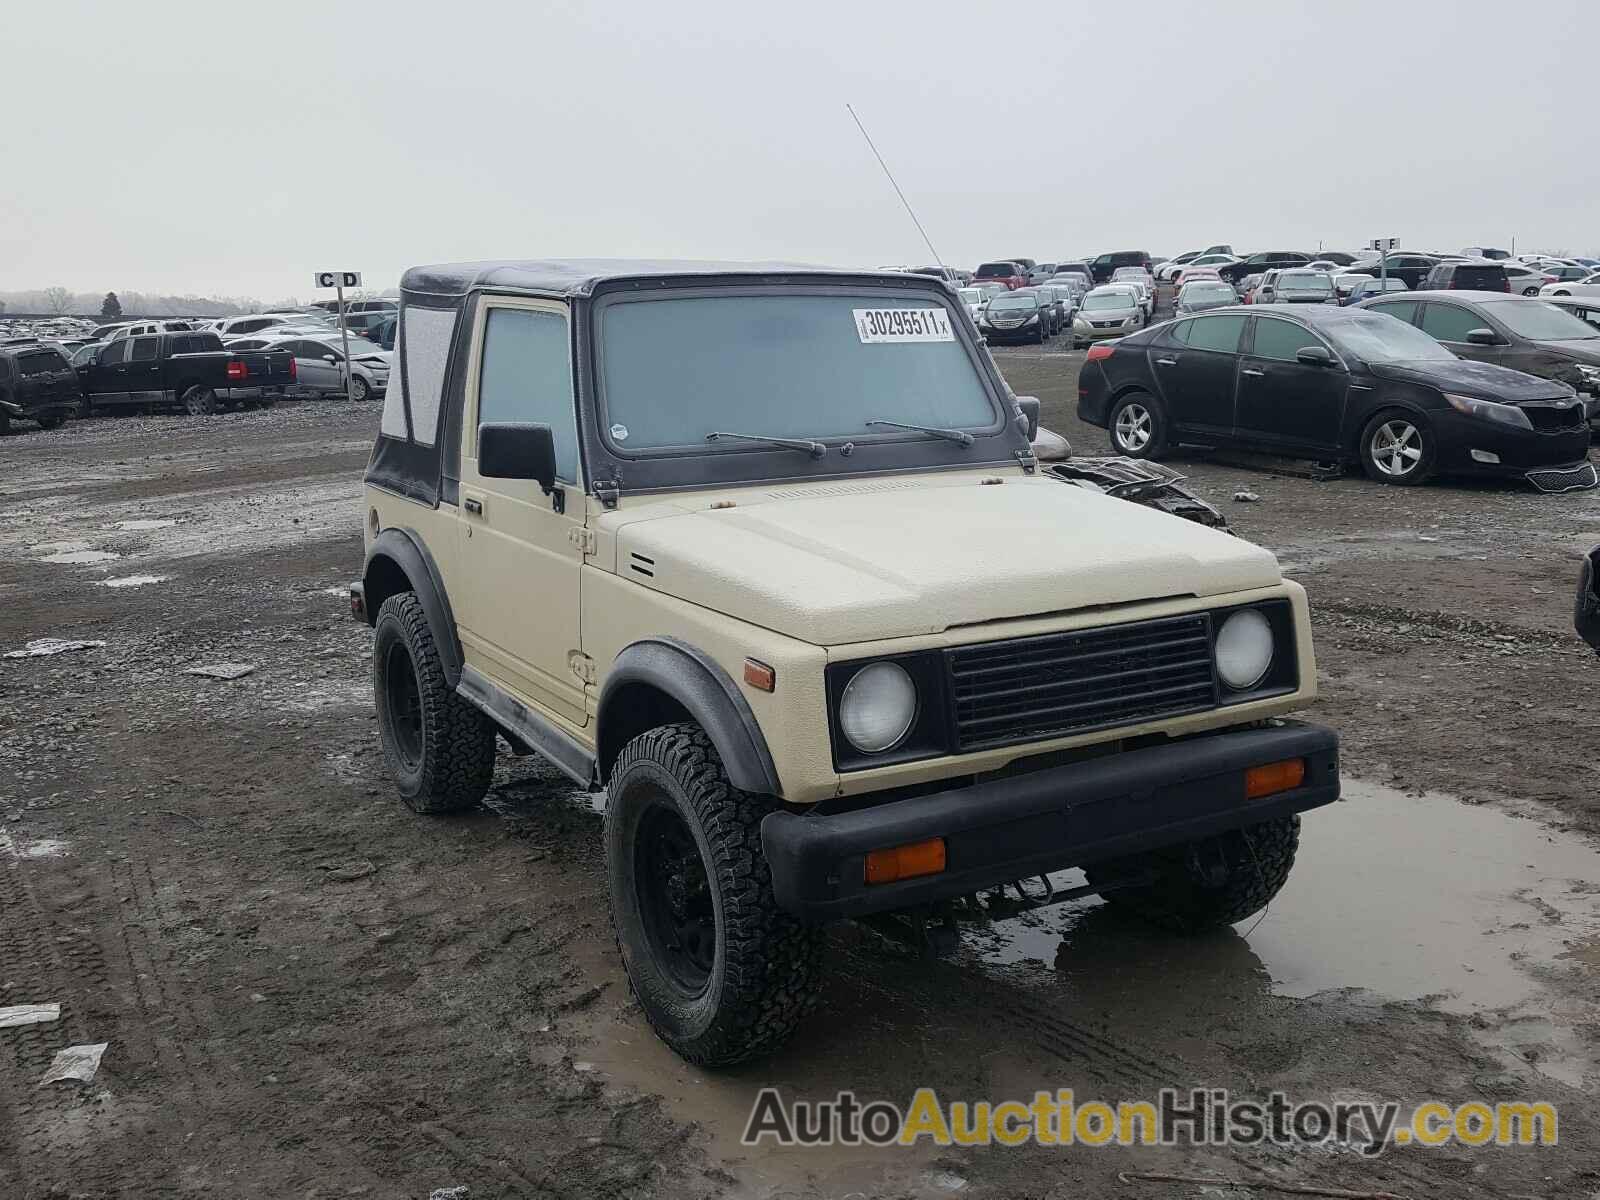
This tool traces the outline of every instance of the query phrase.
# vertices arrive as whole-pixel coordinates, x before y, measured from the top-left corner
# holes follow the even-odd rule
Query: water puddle
[[[1580,838],[1488,806],[1472,806],[1445,795],[1410,795],[1366,782],[1346,780],[1343,802],[1305,814],[1295,871],[1264,917],[1236,926],[1279,995],[1302,997],[1333,989],[1365,989],[1393,999],[1428,1002],[1449,1012],[1468,1013],[1509,1008],[1539,995],[1543,973],[1600,965],[1600,854]],[[997,964],[1033,959],[1066,967],[1074,960],[1074,932],[1102,902],[1092,899],[998,923],[976,948],[981,961]],[[1066,872],[1052,880],[1061,888],[1081,882],[1078,872]]]
[[[0,832],[0,855],[20,860],[32,860],[58,857],[67,853],[70,844],[66,840],[54,839],[25,840]]]
[[[158,575],[135,575],[97,581],[97,585],[115,589],[140,587],[169,580],[170,576]]]
[[[62,550],[38,560],[45,563],[64,564],[89,564],[114,560],[122,556],[115,552],[92,549],[83,549],[79,550]]]

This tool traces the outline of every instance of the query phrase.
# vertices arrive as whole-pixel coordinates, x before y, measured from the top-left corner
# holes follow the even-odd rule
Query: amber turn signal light
[[[775,691],[775,668],[752,658],[746,658],[743,668],[744,682],[754,688],[769,693]]]
[[[942,872],[946,866],[946,845],[943,837],[870,852],[865,857],[864,875],[866,884],[882,884]]]
[[[1245,777],[1246,799],[1255,799],[1299,787],[1304,782],[1306,774],[1306,761],[1298,758],[1248,768]]]

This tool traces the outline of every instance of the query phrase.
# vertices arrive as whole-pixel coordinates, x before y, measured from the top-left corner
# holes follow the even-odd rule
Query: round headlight
[[[1254,686],[1265,676],[1271,664],[1274,650],[1272,629],[1266,618],[1256,609],[1243,609],[1228,617],[1223,623],[1217,635],[1215,652],[1217,668],[1224,683],[1232,690],[1244,690]]]
[[[840,700],[838,717],[841,731],[853,746],[864,753],[880,753],[894,748],[906,737],[916,717],[917,697],[915,685],[905,670],[893,662],[877,662],[857,672],[846,686]]]

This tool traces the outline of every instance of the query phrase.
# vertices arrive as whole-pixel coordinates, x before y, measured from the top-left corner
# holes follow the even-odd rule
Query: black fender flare
[[[629,691],[642,686],[661,693],[680,706],[705,731],[715,747],[733,785],[743,791],[781,797],[776,769],[764,736],[747,701],[721,666],[700,650],[675,638],[656,636],[635,641],[618,654],[607,673],[598,702],[596,740],[601,781],[607,783],[611,764],[627,740],[643,731],[627,718]]]
[[[398,572],[419,600],[429,621],[448,682],[453,688],[460,680],[464,658],[456,626],[443,580],[433,557],[416,531],[402,527],[389,527],[377,535],[367,553],[362,578],[367,604],[367,623],[375,624],[383,599],[408,587],[396,586],[394,573]]]

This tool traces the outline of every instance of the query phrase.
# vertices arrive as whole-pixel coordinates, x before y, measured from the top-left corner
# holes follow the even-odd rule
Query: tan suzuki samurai
[[[1279,718],[1314,698],[1315,673],[1305,593],[1264,550],[1221,532],[1044,474],[1029,447],[1038,405],[1011,396],[957,295],[934,277],[760,264],[540,261],[419,267],[403,276],[396,365],[365,483],[366,561],[351,610],[375,628],[373,679],[384,753],[405,803],[424,814],[475,806],[491,783],[498,734],[516,754],[539,753],[587,789],[604,789],[606,865],[615,938],[634,993],[657,1034],[690,1062],[725,1065],[779,1047],[818,996],[822,925],[839,917],[898,923],[926,948],[948,949],[957,917],[983,911],[1011,883],[1035,905],[1093,893],[1178,931],[1237,922],[1260,910],[1285,882],[1296,852],[1300,813],[1338,797],[1337,739],[1328,729]],[[1081,866],[1086,885],[1055,889],[1047,875]]]

